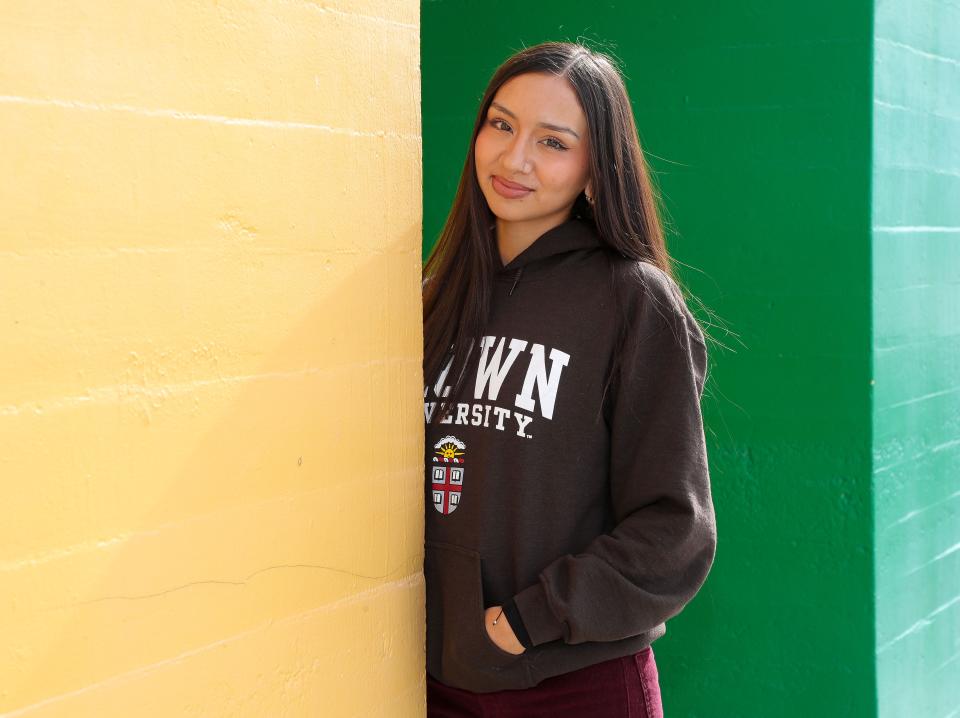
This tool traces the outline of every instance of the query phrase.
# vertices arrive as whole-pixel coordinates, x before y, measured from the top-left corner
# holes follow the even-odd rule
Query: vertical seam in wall
[[[878,587],[877,583],[878,537],[876,526],[877,520],[877,495],[875,462],[875,390],[876,386],[875,345],[875,276],[876,272],[875,247],[875,214],[874,210],[876,153],[874,124],[875,120],[876,54],[875,48],[877,0],[872,0],[868,17],[869,34],[868,39],[868,111],[867,124],[869,155],[869,166],[867,175],[869,228],[868,241],[868,365],[869,378],[867,401],[869,420],[867,425],[869,486],[868,536],[871,543],[869,577],[871,591],[868,612],[869,612],[871,669],[869,678],[871,685],[871,703],[869,714],[875,716],[879,715],[879,692],[877,650],[877,607]]]

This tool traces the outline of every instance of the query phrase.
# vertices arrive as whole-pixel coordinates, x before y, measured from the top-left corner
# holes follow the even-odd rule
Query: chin
[[[494,205],[490,205],[491,211],[497,218],[505,221],[516,222],[524,221],[532,219],[539,215],[533,212],[525,208],[504,208]]]
[[[518,221],[528,219],[538,214],[534,206],[523,202],[519,202],[505,198],[493,191],[488,195],[485,194],[488,206],[494,215],[501,219],[512,221]]]

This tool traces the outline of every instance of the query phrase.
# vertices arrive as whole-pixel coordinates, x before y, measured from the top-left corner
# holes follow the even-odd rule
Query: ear
[[[594,195],[591,181],[588,181],[584,190],[585,194],[590,197],[593,197]]]

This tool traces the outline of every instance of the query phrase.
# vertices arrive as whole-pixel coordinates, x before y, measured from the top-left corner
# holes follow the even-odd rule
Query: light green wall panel
[[[880,716],[960,717],[960,3],[943,1],[883,2],[876,5],[874,70],[873,237],[874,476],[876,523],[877,666]]]

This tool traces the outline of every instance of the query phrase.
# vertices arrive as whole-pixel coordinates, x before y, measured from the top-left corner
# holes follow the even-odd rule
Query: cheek
[[[474,151],[476,159],[478,165],[483,165],[488,161],[490,153],[491,145],[487,133],[481,130],[476,139]]]
[[[564,190],[568,188],[577,187],[585,182],[588,177],[588,165],[580,158],[573,158],[563,157],[544,167],[549,177],[548,181],[558,189]]]

